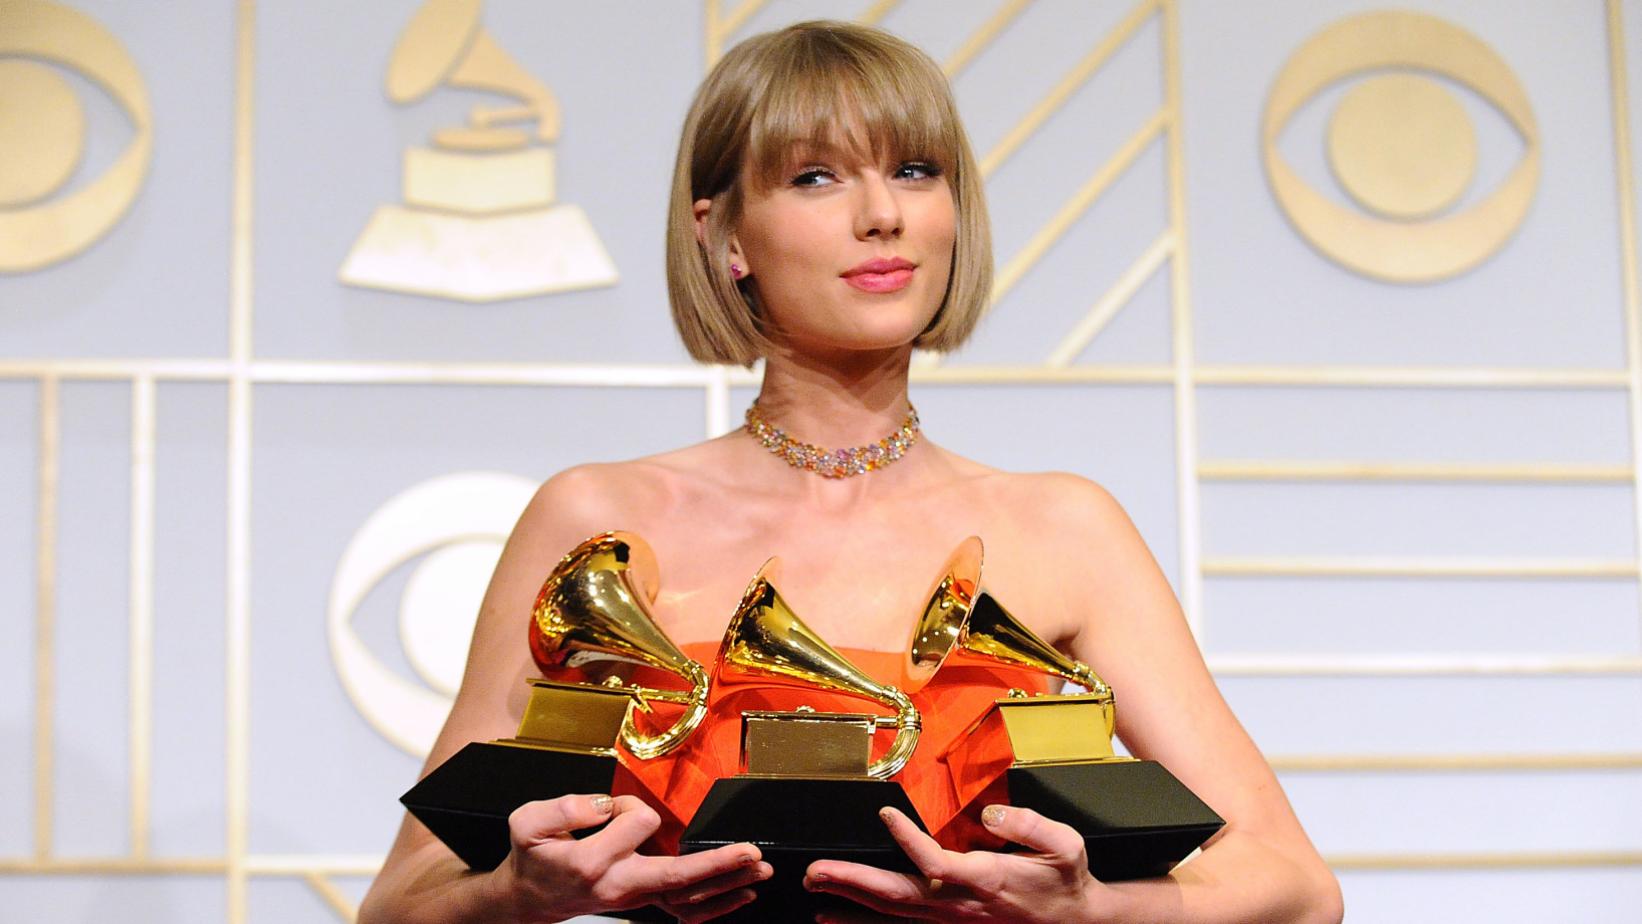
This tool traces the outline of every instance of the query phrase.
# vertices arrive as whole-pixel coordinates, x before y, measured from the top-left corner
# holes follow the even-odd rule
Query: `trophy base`
[[[717,780],[681,838],[681,853],[696,852],[745,841],[757,845],[774,869],[774,877],[753,887],[758,896],[753,902],[718,920],[725,923],[811,920],[817,912],[831,908],[857,908],[851,902],[806,891],[802,883],[807,867],[817,859],[841,859],[909,873],[917,870],[891,836],[877,813],[885,806],[897,808],[922,828],[924,824],[899,783],[873,779],[816,779],[742,776]]]
[[[399,799],[406,808],[473,870],[493,870],[508,855],[511,847],[507,818],[524,803],[575,793],[609,793],[614,785],[617,757],[497,742],[475,742],[468,745],[421,780]]]
[[[1162,876],[1225,825],[1223,820],[1158,762],[1121,758],[1081,763],[1010,767],[1004,777],[1009,805],[1029,808],[1073,827],[1083,836],[1091,874],[1104,882]],[[1003,794],[992,788],[975,798],[959,818],[979,828],[979,811]]]

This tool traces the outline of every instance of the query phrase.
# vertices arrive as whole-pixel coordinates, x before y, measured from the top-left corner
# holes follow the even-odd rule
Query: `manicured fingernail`
[[[1004,822],[1006,815],[1006,810],[1004,806],[1000,805],[992,805],[987,807],[982,811],[982,823],[989,827],[996,827]]]
[[[598,813],[603,814],[611,812],[613,808],[613,798],[608,795],[598,795],[593,797],[592,802],[593,809]]]

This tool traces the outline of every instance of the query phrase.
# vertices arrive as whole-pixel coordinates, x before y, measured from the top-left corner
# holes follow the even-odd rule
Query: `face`
[[[749,182],[741,219],[732,238],[731,261],[742,267],[761,302],[777,343],[805,350],[880,350],[907,346],[930,324],[944,296],[949,279],[956,231],[955,206],[947,179],[933,163],[889,158],[880,162],[836,149],[806,147],[795,150],[785,169],[768,189]]]

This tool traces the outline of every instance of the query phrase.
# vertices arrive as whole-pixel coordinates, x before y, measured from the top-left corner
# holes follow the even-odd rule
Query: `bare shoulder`
[[[1086,537],[1094,533],[1110,535],[1134,530],[1127,514],[1116,498],[1100,484],[1081,475],[1059,471],[1020,473],[994,471],[978,482],[994,501],[1018,512],[1022,523],[1033,528],[1053,530],[1054,534],[1063,538]]]
[[[653,518],[669,510],[688,479],[685,468],[675,457],[683,452],[617,462],[581,464],[557,473],[540,486],[526,509],[520,525],[585,536],[611,529],[638,529],[641,519]]]

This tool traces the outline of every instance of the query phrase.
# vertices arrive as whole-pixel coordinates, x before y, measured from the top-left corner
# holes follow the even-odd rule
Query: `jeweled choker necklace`
[[[798,441],[770,423],[763,417],[755,403],[746,410],[744,429],[772,453],[783,459],[793,467],[833,479],[851,477],[883,468],[901,458],[920,437],[920,425],[916,410],[909,404],[908,414],[896,431],[874,443],[863,446],[833,450]]]

